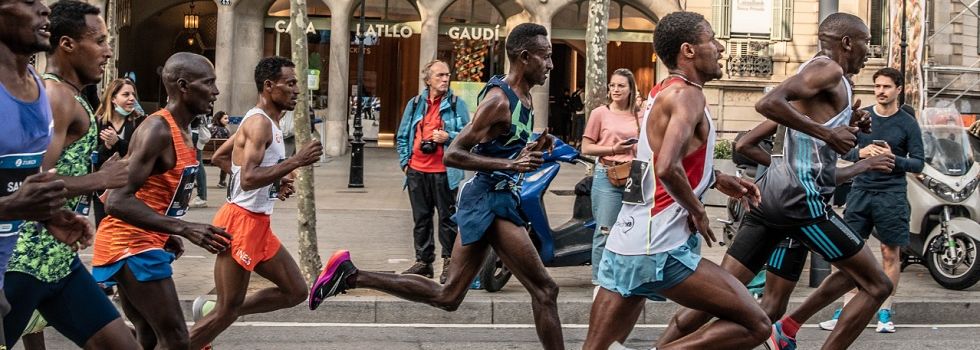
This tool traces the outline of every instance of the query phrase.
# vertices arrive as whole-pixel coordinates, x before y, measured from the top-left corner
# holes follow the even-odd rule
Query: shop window
[[[505,18],[497,7],[487,0],[456,0],[444,11],[440,19],[440,34],[437,57],[448,64],[453,75],[452,80],[463,82],[483,82],[489,80],[490,76],[503,73],[504,63],[504,38],[499,36],[506,25]]]

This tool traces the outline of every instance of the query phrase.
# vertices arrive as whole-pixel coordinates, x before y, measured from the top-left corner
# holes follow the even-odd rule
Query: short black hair
[[[818,31],[818,37],[822,40],[847,36],[852,37],[860,33],[861,29],[866,28],[866,25],[862,19],[854,15],[841,12],[831,14],[819,24]]]
[[[522,23],[511,30],[506,39],[505,47],[507,54],[509,60],[513,60],[524,50],[532,50],[537,36],[548,36],[548,30],[543,26],[532,23]]]
[[[878,76],[884,76],[890,78],[897,88],[904,85],[904,80],[902,76],[901,72],[894,68],[889,67],[885,67],[877,71],[873,76],[873,80],[877,80]]]
[[[50,7],[51,11],[49,15],[49,27],[51,48],[49,53],[53,53],[57,48],[62,37],[67,36],[73,39],[79,39],[85,32],[88,28],[85,17],[88,15],[101,15],[101,9],[84,2],[73,0],[63,0],[54,4]]]
[[[700,40],[700,35],[704,28],[705,17],[697,12],[677,11],[664,16],[658,23],[654,32],[654,47],[657,55],[669,69],[673,69],[677,67],[678,57],[682,44],[687,43],[694,44],[698,44]]]
[[[282,67],[290,67],[294,68],[295,64],[289,59],[279,56],[272,56],[261,59],[255,68],[254,75],[257,91],[262,92],[265,80],[276,81],[281,78]]]

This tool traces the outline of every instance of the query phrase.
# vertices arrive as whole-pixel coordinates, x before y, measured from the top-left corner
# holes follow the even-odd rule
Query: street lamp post
[[[906,76],[907,44],[907,30],[906,19],[907,13],[906,8],[907,4],[907,0],[903,0],[902,3],[901,27],[900,58],[900,69],[903,80],[904,81],[902,90],[900,91],[899,100],[899,106],[903,106],[905,103],[906,92],[909,81]]]
[[[364,36],[366,0],[361,0],[359,24],[357,32],[358,44],[357,85],[357,90],[355,99],[356,107],[353,123],[353,139],[351,142],[351,158],[348,188],[364,188],[363,177],[363,150],[364,146],[363,135],[362,114],[364,107],[363,101],[364,79],[364,61],[365,51],[364,46],[365,34]]]

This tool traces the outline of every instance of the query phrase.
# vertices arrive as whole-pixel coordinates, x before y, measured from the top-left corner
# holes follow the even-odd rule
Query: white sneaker
[[[836,309],[832,319],[825,321],[819,323],[818,325],[820,329],[829,331],[833,331],[836,325],[842,309],[838,308],[840,309]]]
[[[635,349],[628,348],[616,341],[617,342],[612,343],[608,349],[611,350],[633,350]]]
[[[208,205],[207,201],[202,199],[199,197],[194,197],[189,203],[189,207],[194,208],[206,208]]]
[[[878,313],[878,320],[876,330],[876,332],[881,333],[895,333],[896,331],[894,324],[891,320],[891,311],[888,309],[881,309]]]

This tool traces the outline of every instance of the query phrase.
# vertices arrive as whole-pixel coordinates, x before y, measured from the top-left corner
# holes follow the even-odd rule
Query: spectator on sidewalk
[[[437,209],[439,216],[439,238],[443,263],[440,283],[445,283],[453,246],[457,233],[457,227],[451,218],[455,211],[456,190],[463,177],[463,171],[446,167],[443,162],[444,150],[470,120],[465,102],[455,96],[449,86],[451,73],[447,64],[439,60],[434,60],[426,64],[422,72],[425,88],[420,95],[413,98],[407,103],[396,138],[396,146],[400,159],[400,165],[407,178],[406,182],[414,220],[414,243],[416,263],[402,273],[421,275],[432,279],[435,247],[433,237],[433,209]]]
[[[118,154],[120,158],[124,158],[128,153],[129,143],[135,130],[140,124],[144,117],[136,108],[138,99],[134,84],[130,79],[118,78],[111,81],[107,87],[96,113],[98,119],[99,135],[99,143],[97,149],[98,154],[94,163],[94,170],[100,169],[103,163],[114,154]],[[97,226],[106,215],[104,204],[99,197],[95,196],[93,200],[94,217]]]
[[[231,136],[228,128],[230,117],[223,111],[219,111],[214,114],[211,125],[209,129],[212,139],[222,139],[226,140]],[[226,188],[226,178],[228,174],[222,170],[220,172],[218,186],[220,188]]]
[[[622,206],[624,187],[636,150],[639,134],[639,121],[636,111],[636,83],[631,70],[623,68],[615,70],[610,78],[606,103],[592,110],[582,138],[582,154],[598,157],[595,168],[591,195],[593,215],[596,221],[596,228],[593,235],[592,266],[592,282],[598,287],[598,263],[602,258],[609,232],[616,220]]]
[[[193,120],[190,127],[192,134],[192,142],[196,151],[196,156],[199,166],[196,177],[196,186],[197,196],[189,201],[190,208],[204,208],[208,206],[207,201],[207,186],[205,168],[203,161],[203,151],[204,147],[211,138],[209,129],[207,127],[207,116],[202,114]]]
[[[867,239],[873,231],[875,237],[881,242],[882,264],[884,271],[894,285],[892,296],[898,287],[901,266],[900,251],[910,241],[909,224],[910,216],[905,172],[920,173],[924,166],[924,152],[920,128],[914,117],[898,106],[897,96],[903,88],[903,75],[895,68],[883,68],[873,75],[876,104],[864,109],[870,112],[872,119],[872,133],[857,133],[857,147],[843,157],[847,160],[852,161],[890,153],[894,154],[895,164],[894,170],[890,173],[872,172],[863,173],[854,178],[852,188],[847,196],[844,220],[849,226]],[[892,297],[888,297],[878,311],[877,333],[895,333],[895,328],[891,318]],[[837,309],[832,320],[820,322],[820,328],[827,330],[835,328],[841,309]],[[844,296],[844,304],[848,303],[855,295],[853,291]]]

